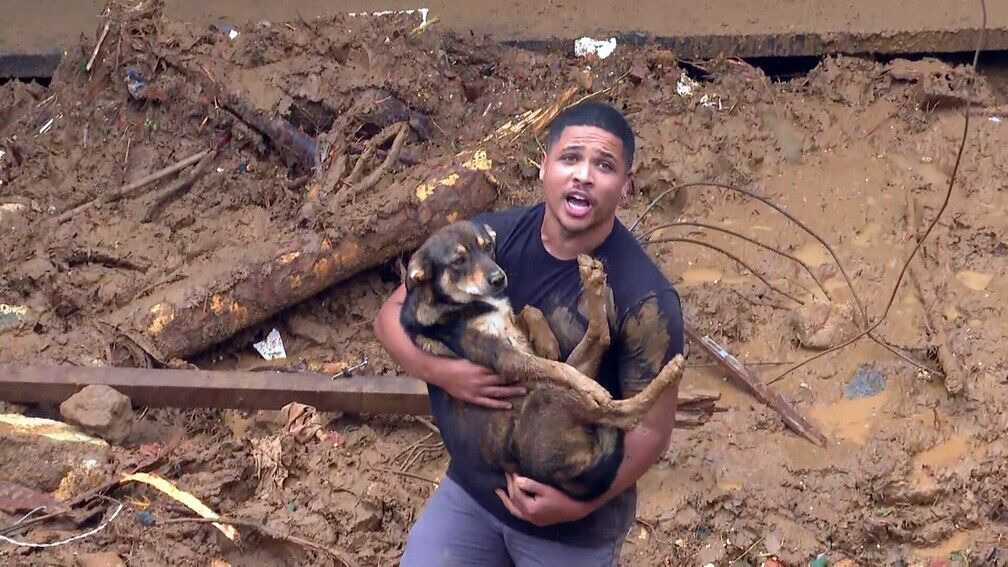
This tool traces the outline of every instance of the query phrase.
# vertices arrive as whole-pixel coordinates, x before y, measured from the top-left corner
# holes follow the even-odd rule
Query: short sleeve
[[[649,384],[669,360],[684,352],[684,326],[679,295],[672,287],[650,294],[631,307],[624,316],[619,327],[620,347],[618,353],[618,378],[624,397],[640,391]]]

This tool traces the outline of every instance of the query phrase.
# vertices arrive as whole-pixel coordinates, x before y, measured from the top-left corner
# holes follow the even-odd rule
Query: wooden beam
[[[38,403],[59,404],[87,385],[102,384],[112,387],[130,397],[135,406],[195,408],[278,409],[291,402],[300,402],[324,411],[409,415],[430,415],[426,384],[406,376],[362,376],[332,380],[328,376],[308,373],[249,372],[120,368],[112,367],[95,368],[71,366],[0,366],[0,400],[17,403]]]

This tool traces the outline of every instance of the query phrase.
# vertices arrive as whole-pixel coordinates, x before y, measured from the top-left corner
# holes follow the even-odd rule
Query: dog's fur
[[[528,394],[512,399],[512,410],[492,410],[460,402],[474,426],[483,428],[480,441],[484,459],[503,471],[516,472],[557,488],[577,499],[590,500],[607,492],[623,459],[624,431],[635,426],[668,386],[676,386],[681,378],[683,361],[680,355],[667,364],[647,388],[629,400],[615,400],[593,378],[610,339],[604,292],[606,279],[600,262],[583,255],[578,260],[588,308],[588,329],[565,363],[558,362],[560,348],[542,313],[529,306],[516,316],[504,294],[507,277],[494,260],[495,235],[489,227],[460,221],[435,232],[411,257],[405,278],[407,292],[400,319],[405,330],[420,348],[434,355],[460,357],[490,368],[510,382],[525,387]]]

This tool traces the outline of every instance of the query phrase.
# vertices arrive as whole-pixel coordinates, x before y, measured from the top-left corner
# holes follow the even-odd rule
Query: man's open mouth
[[[566,193],[564,199],[565,207],[570,215],[578,218],[588,215],[591,211],[594,205],[592,201],[584,194],[576,192]]]

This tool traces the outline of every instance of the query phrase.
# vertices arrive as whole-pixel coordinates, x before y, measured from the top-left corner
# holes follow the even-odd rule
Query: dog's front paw
[[[605,285],[605,272],[602,262],[585,254],[578,255],[578,263],[580,276],[586,288],[594,289],[601,291]]]

